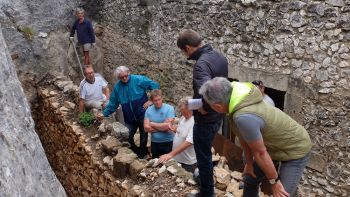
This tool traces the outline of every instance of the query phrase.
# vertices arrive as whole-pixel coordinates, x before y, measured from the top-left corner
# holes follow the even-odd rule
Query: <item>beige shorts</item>
[[[92,46],[92,44],[90,43],[82,44],[78,43],[79,46],[82,47],[84,52],[89,51],[91,50]]]

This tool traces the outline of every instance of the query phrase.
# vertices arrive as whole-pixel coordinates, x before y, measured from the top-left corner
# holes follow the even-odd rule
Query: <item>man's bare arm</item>
[[[249,147],[252,151],[254,156],[254,158],[258,165],[262,170],[267,178],[268,179],[276,179],[278,178],[278,174],[273,163],[271,158],[267,151],[267,150],[264,144],[263,139],[260,139],[249,143],[247,143]],[[278,182],[272,185],[271,184],[272,193],[273,191],[273,196],[280,197],[289,197],[289,195],[285,190],[282,183],[279,180]]]
[[[163,131],[168,132],[169,130],[169,126],[174,119],[175,118],[169,118],[164,121],[165,122],[160,123],[150,122],[150,126],[154,129],[158,131]]]
[[[103,90],[103,94],[105,95],[107,100],[109,100],[110,96],[110,91],[107,85],[106,87],[101,90]]]
[[[84,99],[80,98],[79,101],[79,111],[80,113],[84,112],[84,105],[85,107],[84,102],[85,102]]]
[[[144,129],[146,132],[150,132],[150,133],[156,130],[150,125],[150,120],[145,118],[144,121]]]
[[[165,155],[160,156],[159,161],[161,163],[163,163],[169,160],[186,149],[192,145],[190,142],[186,141],[185,140],[182,144],[169,153],[167,154],[163,154]]]

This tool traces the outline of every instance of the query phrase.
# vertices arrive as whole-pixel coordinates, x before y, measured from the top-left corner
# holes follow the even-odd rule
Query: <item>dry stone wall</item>
[[[303,0],[272,1],[208,0],[201,1],[195,0],[178,1],[168,0],[137,0],[125,1],[103,0],[101,12],[104,30],[103,39],[105,52],[105,75],[108,76],[117,65],[126,65],[132,67],[134,72],[147,74],[160,83],[170,99],[175,101],[180,97],[191,93],[191,84],[192,62],[187,61],[176,47],[176,38],[179,31],[184,28],[192,28],[200,32],[205,41],[224,53],[229,60],[230,68],[229,75],[242,81],[261,79],[269,87],[286,92],[284,105],[285,111],[307,128],[314,144],[312,160],[302,181],[307,192],[319,196],[347,196],[350,192],[350,153],[350,123],[349,119],[350,101],[350,58],[349,53],[350,25],[350,0],[333,0],[319,1]]]
[[[127,190],[123,189],[120,182],[116,182],[116,180],[108,169],[96,156],[94,149],[89,141],[89,136],[83,132],[78,123],[71,120],[72,114],[76,108],[77,102],[64,102],[62,97],[66,94],[72,93],[73,98],[78,98],[77,90],[77,86],[73,85],[72,81],[62,80],[58,85],[62,88],[62,92],[57,87],[51,89],[47,88],[38,90],[38,103],[35,109],[36,128],[45,149],[48,158],[57,176],[61,181],[69,196],[126,196]]]

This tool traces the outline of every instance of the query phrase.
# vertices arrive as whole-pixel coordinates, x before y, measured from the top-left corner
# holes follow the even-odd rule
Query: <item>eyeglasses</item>
[[[119,79],[126,79],[128,76],[128,74],[120,76],[119,75]]]

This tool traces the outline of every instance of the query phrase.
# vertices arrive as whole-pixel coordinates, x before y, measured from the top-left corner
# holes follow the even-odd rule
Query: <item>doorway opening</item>
[[[274,102],[276,107],[283,111],[284,109],[285,96],[286,92],[284,91],[282,91],[267,87],[265,87],[265,92]]]

